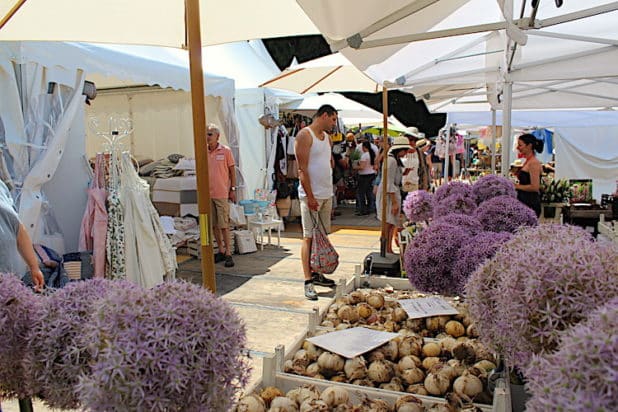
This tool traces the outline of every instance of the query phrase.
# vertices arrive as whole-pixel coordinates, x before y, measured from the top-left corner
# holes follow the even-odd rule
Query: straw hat
[[[413,127],[413,126],[405,129],[404,136],[411,136],[418,139],[421,138],[420,133],[417,127]]]
[[[524,159],[523,159],[519,158],[521,159],[517,159],[509,166],[514,167],[523,167],[524,165]]]
[[[389,153],[399,149],[412,149],[412,147],[409,143],[408,139],[404,136],[398,136],[396,137],[395,137],[392,145],[389,150]]]
[[[416,142],[416,148],[422,149],[423,148],[430,144],[429,140],[422,138]]]

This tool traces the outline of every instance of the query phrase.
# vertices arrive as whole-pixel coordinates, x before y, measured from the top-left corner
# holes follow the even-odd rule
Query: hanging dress
[[[103,154],[99,153],[96,157],[93,179],[88,190],[88,196],[86,208],[81,224],[79,242],[79,251],[92,251],[94,267],[94,277],[102,279],[105,275],[106,247],[108,216],[106,205],[107,193],[105,187],[105,159]]]
[[[121,164],[121,202],[124,213],[126,272],[126,279],[147,288],[155,286],[163,282],[165,278],[173,278],[177,267],[173,248],[170,241],[165,235],[159,219],[159,215],[150,200],[148,184],[140,178],[134,168],[128,153],[123,153]]]
[[[125,279],[126,275],[125,258],[125,245],[124,216],[120,197],[119,160],[117,152],[112,152],[110,156],[108,195],[108,220],[106,246],[107,260],[107,277],[113,279]]]

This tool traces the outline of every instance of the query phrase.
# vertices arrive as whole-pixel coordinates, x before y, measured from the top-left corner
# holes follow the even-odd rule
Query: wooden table
[[[564,222],[567,223],[584,227],[590,226],[594,227],[593,235],[595,239],[598,234],[598,223],[602,214],[606,220],[612,220],[613,216],[612,210],[597,207],[593,208],[585,207],[587,208],[580,208],[572,205],[564,208],[563,209]]]

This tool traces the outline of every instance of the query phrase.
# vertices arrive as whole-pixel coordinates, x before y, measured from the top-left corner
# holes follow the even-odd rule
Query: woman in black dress
[[[515,185],[519,202],[520,201],[535,211],[538,218],[541,212],[540,188],[542,165],[535,156],[535,152],[541,153],[545,143],[531,134],[524,134],[518,137],[517,151],[525,157],[525,162],[518,174],[519,183]]]

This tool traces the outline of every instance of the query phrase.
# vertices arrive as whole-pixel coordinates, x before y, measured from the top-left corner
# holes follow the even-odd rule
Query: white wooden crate
[[[274,349],[276,353],[263,357],[263,377],[245,392],[250,393],[264,387],[274,386],[285,392],[303,385],[309,384],[314,385],[321,391],[330,386],[340,386],[345,388],[349,391],[353,403],[359,403],[363,395],[373,399],[382,399],[394,404],[397,398],[407,393],[317,379],[283,372],[283,366],[286,359],[291,359],[302,346],[305,339],[312,336],[319,330],[324,329],[320,324],[328,308],[338,298],[359,288],[378,288],[391,287],[396,290],[414,290],[407,278],[394,278],[382,276],[361,276],[360,265],[357,265],[355,276],[349,282],[342,278],[337,286],[335,295],[321,314],[317,306],[309,316],[308,326],[305,331],[297,336],[293,344],[288,349],[281,345]],[[496,384],[492,405],[474,404],[486,412],[511,412],[511,405],[509,388],[504,378],[498,378]],[[444,398],[438,397],[415,395],[428,407],[436,403],[447,403]]]

